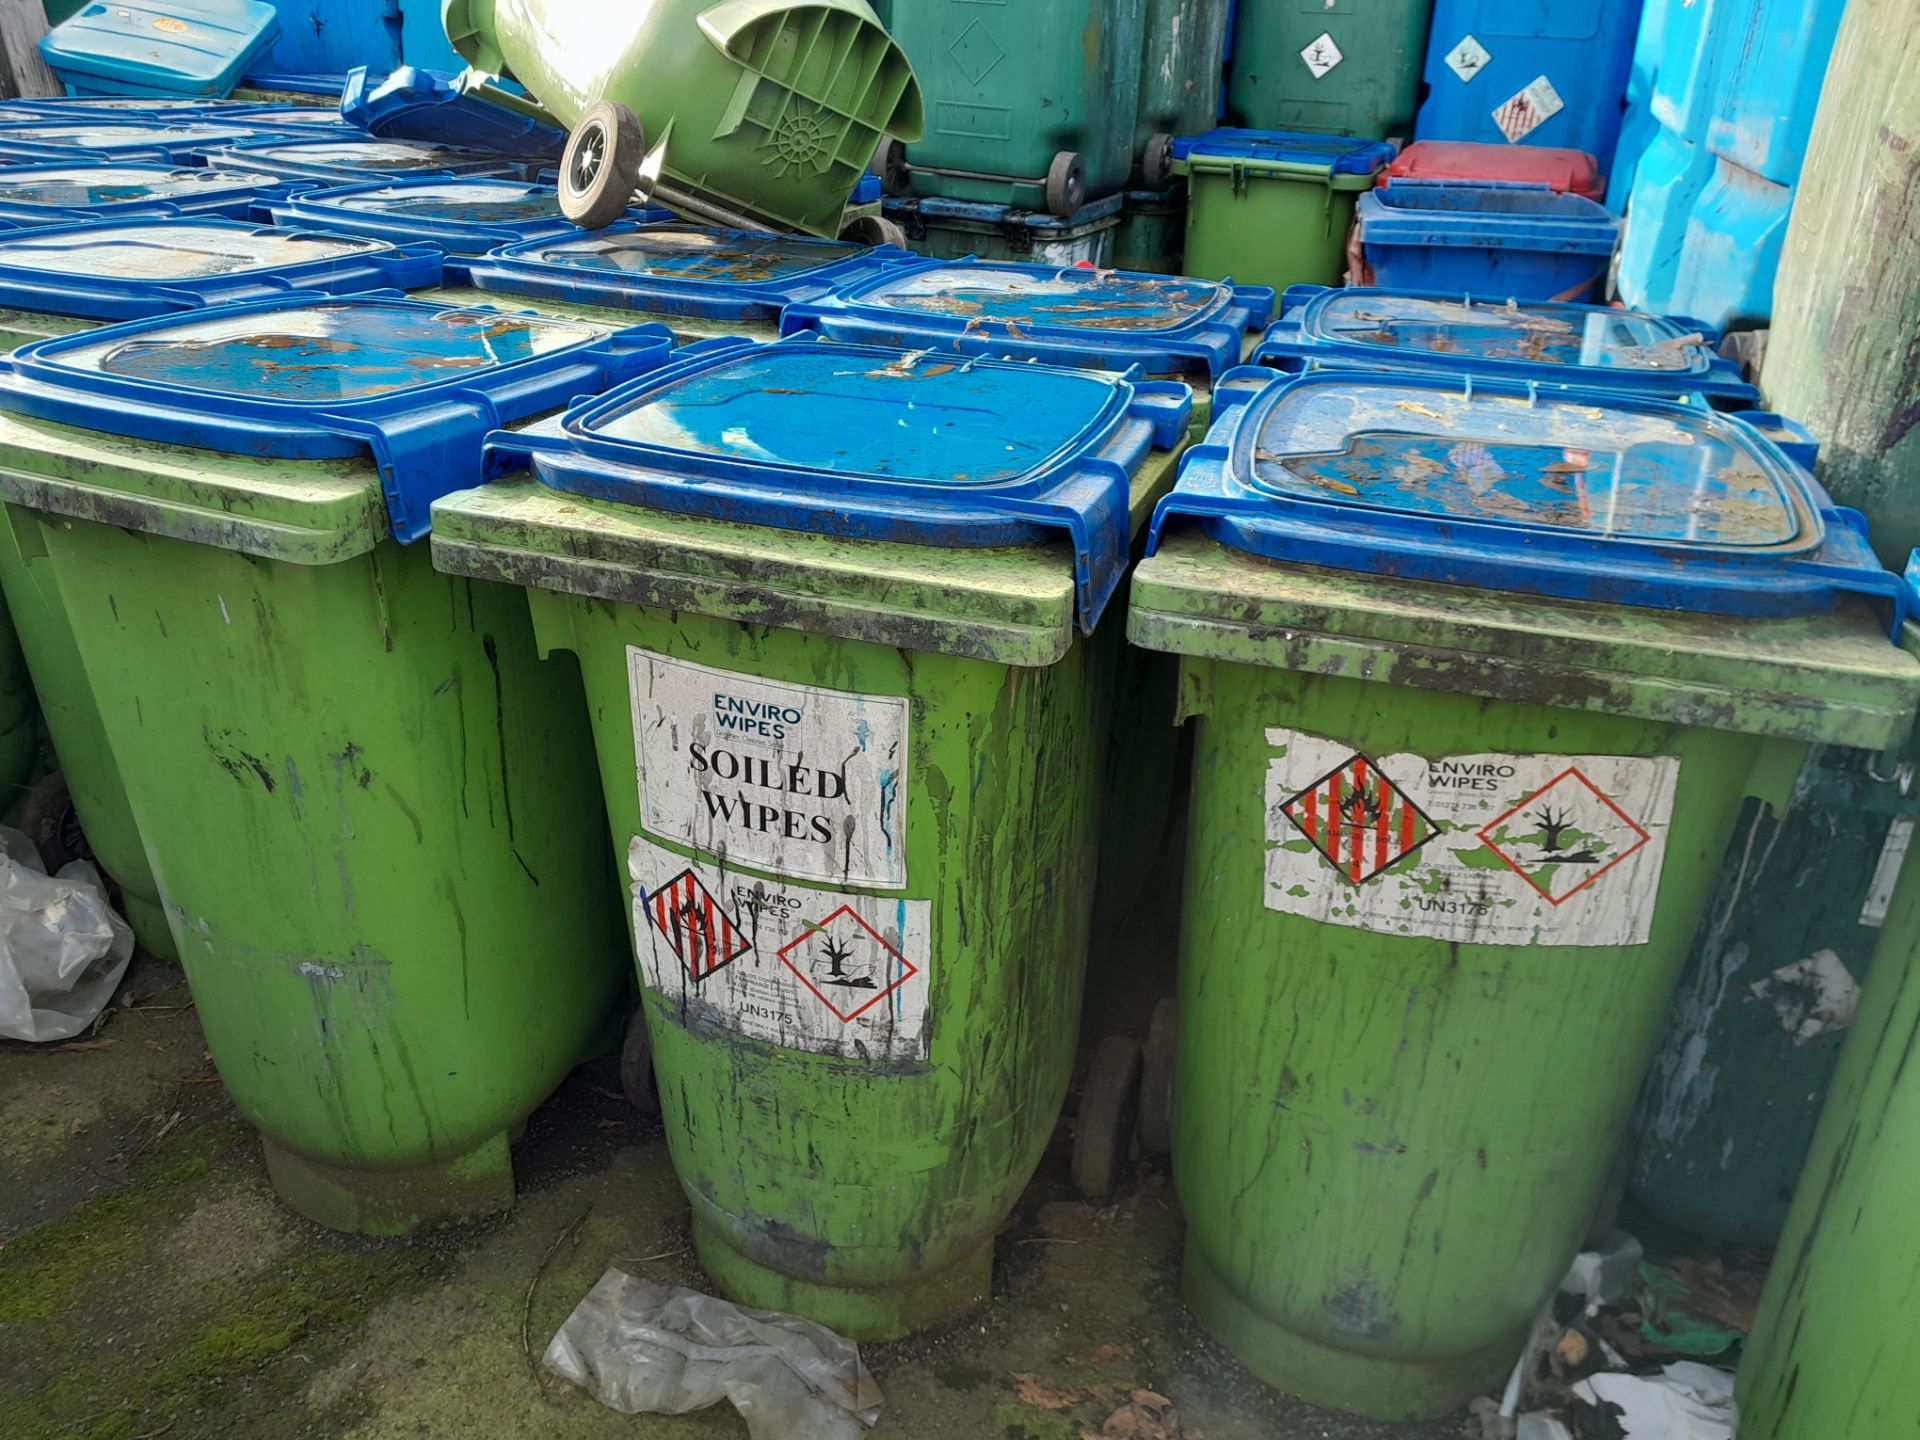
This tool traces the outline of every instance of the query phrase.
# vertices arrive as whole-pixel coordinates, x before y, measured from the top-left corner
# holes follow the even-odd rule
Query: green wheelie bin
[[[1227,79],[1225,122],[1229,125],[1264,130],[1293,130],[1381,139],[1411,137],[1419,99],[1433,0],[1314,0],[1310,3],[1244,3],[1238,7]]]
[[[1909,861],[1893,893],[1884,930],[1782,1235],[1736,1383],[1741,1440],[1834,1440],[1898,1435],[1913,1429],[1920,1412],[1920,1309],[1913,1300],[1920,1277],[1920,1231],[1912,1201],[1920,1182],[1920,1069],[1911,1065],[1920,1023],[1920,867]]]
[[[1856,524],[1755,427],[1703,407],[1594,390],[1329,369],[1276,381],[1245,371],[1216,391],[1216,425],[1160,508],[1132,589],[1130,639],[1181,658],[1181,713],[1198,721],[1182,939],[1173,1165],[1188,1228],[1184,1291],[1200,1322],[1263,1379],[1310,1400],[1384,1418],[1437,1416],[1500,1383],[1587,1232],[1715,872],[1747,792],[1780,798],[1809,742],[1879,750],[1907,731],[1920,695],[1920,664],[1890,641],[1911,603],[1906,582],[1882,569]]]
[[[687,348],[671,366],[535,430],[493,437],[493,483],[437,502],[433,556],[445,573],[524,585],[541,646],[579,658],[616,848],[633,886],[632,924],[662,1115],[701,1262],[720,1290],[742,1303],[800,1314],[860,1339],[894,1337],[956,1317],[989,1293],[994,1236],[1039,1162],[1064,1101],[1076,1043],[1100,822],[1099,783],[1120,638],[1108,603],[1123,582],[1131,536],[1169,485],[1191,398],[1184,386],[1101,373],[822,341],[808,334],[768,345],[722,340]]]
[[[1146,0],[1134,153],[1141,186],[1148,191],[1163,191],[1172,183],[1172,144],[1177,137],[1197,134],[1215,127],[1219,121],[1226,42],[1234,0]]]
[[[0,238],[0,348],[113,323],[300,290],[328,294],[430,285],[442,277],[438,251],[367,239],[277,230],[219,216],[165,216],[48,226]],[[12,510],[0,505],[0,581],[72,809],[95,857],[119,889],[118,902],[144,949],[168,959],[179,956],[142,843],[34,525],[16,525]],[[54,825],[57,813],[35,818]]]
[[[839,236],[845,205],[885,137],[918,140],[923,125],[921,96],[912,68],[865,0],[632,0],[617,9],[552,0],[445,0],[442,20],[454,48],[478,73],[515,79],[540,102],[529,109],[570,132],[558,185],[561,208],[574,222],[595,230],[620,217],[636,191],[690,218],[732,227]]]
[[[297,290],[267,301],[231,303],[31,344],[0,362],[0,485],[20,548],[40,558],[36,581],[59,604],[148,858],[220,1077],[264,1140],[270,1179],[292,1207],[334,1229],[389,1235],[504,1208],[514,1195],[507,1137],[605,1029],[622,980],[619,908],[601,829],[581,822],[597,794],[577,682],[564,668],[541,667],[518,593],[437,575],[422,536],[433,496],[478,474],[486,431],[526,421],[661,362],[672,340],[659,326],[619,330],[495,310],[441,307],[387,295],[319,296]]]
[[[882,146],[875,165],[890,193],[997,204],[1065,217],[1123,190],[1133,169],[1147,0],[1058,0],[1054,3],[984,6],[964,0],[915,0],[894,9],[891,31],[920,75],[932,121],[924,135],[905,136]]]

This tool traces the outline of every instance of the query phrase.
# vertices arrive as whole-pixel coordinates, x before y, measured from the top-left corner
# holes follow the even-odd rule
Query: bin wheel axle
[[[1141,1069],[1141,1048],[1126,1036],[1110,1036],[1103,1040],[1095,1053],[1082,1094],[1074,1138],[1072,1170],[1075,1187],[1086,1197],[1099,1200],[1111,1195],[1130,1149],[1137,1115]]]
[[[567,218],[586,229],[602,229],[623,217],[639,184],[646,149],[643,126],[630,108],[604,99],[590,106],[570,134],[563,157],[559,186],[560,208]]]
[[[1049,169],[1045,186],[1046,205],[1050,213],[1059,218],[1071,217],[1086,204],[1086,181],[1082,157],[1076,152],[1060,152],[1055,155]]]

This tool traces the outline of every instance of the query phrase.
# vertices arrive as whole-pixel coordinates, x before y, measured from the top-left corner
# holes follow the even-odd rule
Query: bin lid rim
[[[1200,135],[1175,138],[1173,159],[1185,161],[1194,157],[1284,163],[1306,167],[1323,166],[1333,174],[1368,175],[1392,162],[1398,147],[1389,141],[1305,132],[1222,127]]]
[[[560,234],[533,236],[496,247],[471,267],[483,288],[509,294],[531,281],[541,293],[578,287],[620,290],[641,297],[682,292],[694,297],[711,292],[735,293],[776,302],[810,297],[855,276],[914,258],[892,245],[871,246],[807,235],[789,235],[711,227],[679,220],[626,221],[594,231],[572,229]]]

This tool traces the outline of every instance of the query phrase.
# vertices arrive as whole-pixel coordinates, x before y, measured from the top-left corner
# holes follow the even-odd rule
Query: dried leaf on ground
[[[1077,1367],[1097,1366],[1132,1357],[1135,1349],[1132,1345],[1105,1344],[1088,1351],[1069,1355],[1064,1359],[1067,1365]]]
[[[1144,1389],[1135,1389],[1127,1403],[1114,1411],[1099,1431],[1082,1430],[1082,1440],[1182,1440],[1183,1433],[1178,1415],[1172,1401],[1163,1395]]]
[[[1087,1397],[1087,1392],[1079,1388],[1063,1385],[1039,1375],[1030,1373],[1015,1373],[1013,1377],[1016,1395],[1021,1402],[1035,1408],[1058,1411],[1071,1408]]]

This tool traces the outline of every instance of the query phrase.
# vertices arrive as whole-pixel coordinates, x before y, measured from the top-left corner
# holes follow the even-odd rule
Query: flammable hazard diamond
[[[1356,753],[1306,788],[1282,803],[1282,812],[1349,883],[1360,885],[1420,848],[1438,833],[1438,826],[1364,755]]]

